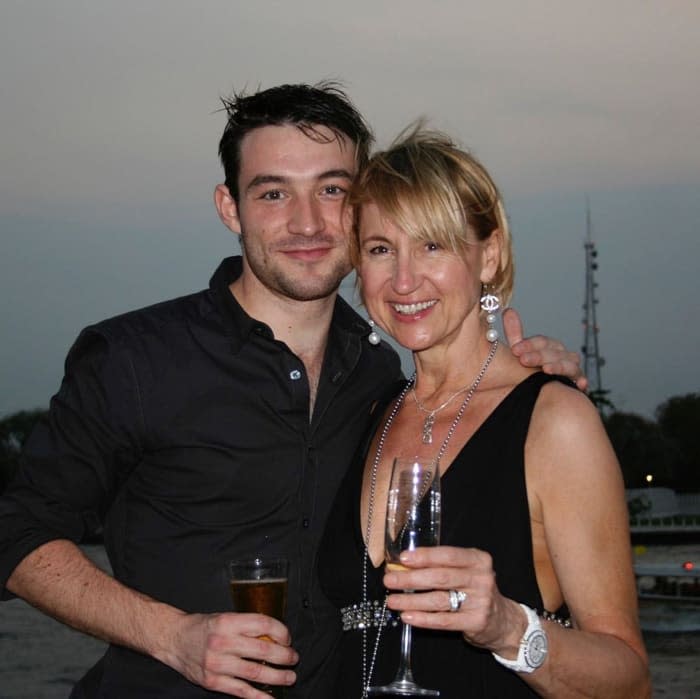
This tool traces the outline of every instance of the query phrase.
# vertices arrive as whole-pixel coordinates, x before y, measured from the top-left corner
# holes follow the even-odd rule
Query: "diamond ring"
[[[467,593],[460,590],[449,590],[449,596],[450,612],[456,612],[460,609],[462,604],[467,598]]]

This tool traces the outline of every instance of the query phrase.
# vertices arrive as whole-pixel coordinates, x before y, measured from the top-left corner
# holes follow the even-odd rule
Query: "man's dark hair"
[[[240,147],[244,136],[252,130],[266,126],[294,125],[311,139],[324,143],[336,140],[348,139],[355,147],[358,167],[362,167],[367,162],[373,137],[368,125],[337,82],[325,81],[313,85],[299,84],[278,86],[248,95],[243,92],[221,100],[229,118],[218,148],[225,175],[225,183],[235,201],[239,201],[238,180],[240,169]],[[319,126],[328,128],[334,134],[332,139],[318,131]]]

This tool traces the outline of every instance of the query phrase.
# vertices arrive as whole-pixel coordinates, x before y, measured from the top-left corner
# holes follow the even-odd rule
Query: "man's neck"
[[[310,391],[310,409],[312,413],[317,390],[331,322],[337,295],[336,291],[325,298],[308,301],[300,301],[281,296],[257,284],[254,290],[240,277],[229,286],[231,292],[248,315],[270,326],[276,340],[283,342],[303,362],[306,369]]]

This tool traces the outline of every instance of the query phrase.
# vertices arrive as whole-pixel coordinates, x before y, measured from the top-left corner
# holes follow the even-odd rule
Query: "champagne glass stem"
[[[439,690],[424,688],[416,684],[412,676],[411,661],[412,627],[408,624],[402,623],[401,642],[401,653],[399,666],[396,676],[389,685],[368,687],[368,696],[382,695],[403,696],[416,696],[437,697],[441,696]]]
[[[401,650],[400,663],[395,681],[401,683],[414,683],[411,666],[412,627],[408,624],[402,622],[401,643]]]

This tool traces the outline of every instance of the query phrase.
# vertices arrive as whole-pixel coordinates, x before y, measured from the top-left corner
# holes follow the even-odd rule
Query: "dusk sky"
[[[0,415],[46,405],[61,379],[66,352],[82,327],[105,317],[203,288],[222,257],[239,252],[235,238],[218,220],[212,202],[213,188],[222,178],[216,150],[225,121],[218,98],[240,89],[333,78],[341,80],[384,146],[405,125],[420,116],[456,137],[485,163],[502,189],[513,231],[517,274],[514,304],[522,314],[527,333],[542,332],[558,337],[575,350],[581,346],[586,200],[590,201],[594,240],[599,253],[598,306],[603,383],[618,409],[649,415],[669,396],[700,391],[696,354],[700,343],[698,260],[700,256],[700,4],[697,0],[633,1],[507,0],[490,2],[357,0],[353,3],[211,0],[89,1],[3,0],[0,6],[0,235],[1,333]]]

